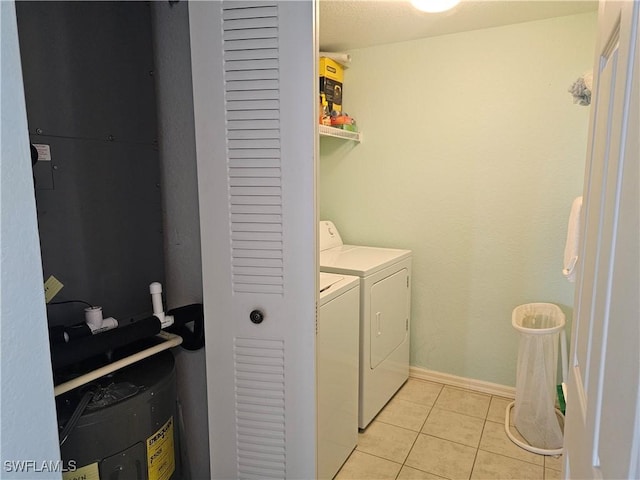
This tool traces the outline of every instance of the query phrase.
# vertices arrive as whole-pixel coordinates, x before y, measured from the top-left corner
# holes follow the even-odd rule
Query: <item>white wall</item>
[[[153,35],[158,122],[159,153],[161,166],[165,260],[165,289],[168,309],[194,303],[202,303],[202,274],[195,144],[188,9],[188,3],[153,2],[151,6]],[[179,402],[182,406],[185,431],[184,445],[187,456],[187,468],[193,479],[205,479],[210,477],[210,470],[205,359],[205,349],[192,352],[177,347],[173,352],[176,359]]]
[[[567,89],[583,73],[591,68],[597,15],[590,13],[412,41],[352,51],[353,63],[345,73],[344,102],[346,111],[356,117],[365,141],[358,146],[333,139],[321,139],[320,192],[321,218],[335,221],[346,242],[413,249],[412,365],[445,373],[514,386],[518,338],[510,323],[512,308],[523,303],[542,301],[559,303],[570,319],[574,288],[561,275],[567,218],[573,197],[581,194],[586,146],[589,108],[575,105]]]
[[[60,458],[57,431],[42,275],[26,116],[14,3],[3,1],[0,5],[1,29],[1,75],[2,81],[1,116],[0,197],[1,210],[0,251],[1,262],[0,295],[0,353],[1,377],[0,410],[1,478],[61,478],[60,474],[42,470],[42,461],[55,461]],[[6,462],[32,460],[38,465],[19,473],[11,472]]]

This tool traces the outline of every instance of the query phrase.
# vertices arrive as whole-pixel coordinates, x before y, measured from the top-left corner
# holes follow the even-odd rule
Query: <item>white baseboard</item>
[[[409,377],[471,390],[487,394],[499,396],[514,399],[515,397],[515,388],[489,382],[457,376],[430,370],[419,367],[410,366]]]

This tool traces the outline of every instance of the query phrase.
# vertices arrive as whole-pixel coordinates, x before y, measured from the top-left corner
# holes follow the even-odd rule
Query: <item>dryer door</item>
[[[390,355],[398,346],[404,342],[408,332],[409,303],[408,298],[409,293],[408,282],[408,269],[402,269],[376,283],[371,287],[370,298],[370,368],[374,369]]]

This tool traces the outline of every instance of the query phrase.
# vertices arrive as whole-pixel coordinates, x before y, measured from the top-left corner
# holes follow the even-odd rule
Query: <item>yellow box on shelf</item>
[[[325,57],[320,57],[319,66],[319,74],[320,98],[323,109],[326,109],[326,113],[330,115],[332,111],[341,112],[342,108],[343,85],[344,75],[344,69],[340,64],[329,58]]]

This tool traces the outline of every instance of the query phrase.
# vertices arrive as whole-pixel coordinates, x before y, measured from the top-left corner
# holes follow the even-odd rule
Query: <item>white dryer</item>
[[[317,356],[317,433],[317,479],[332,479],[356,446],[358,437],[359,313],[359,279],[352,276],[320,273],[320,290],[316,348]]]
[[[350,245],[344,245],[338,231],[331,221],[320,221],[320,271],[357,276],[360,280],[360,333],[359,404],[358,427],[364,429],[408,378],[409,369],[410,323],[411,251],[406,250]]]

